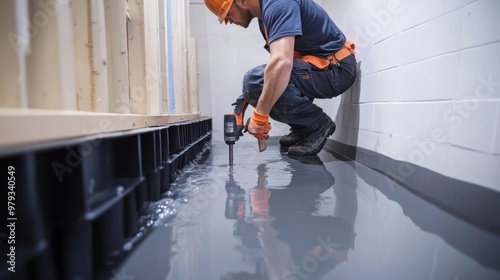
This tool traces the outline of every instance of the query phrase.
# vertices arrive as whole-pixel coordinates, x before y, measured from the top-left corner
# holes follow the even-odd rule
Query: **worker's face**
[[[239,1],[234,1],[227,15],[227,18],[230,23],[233,23],[243,27],[246,28],[248,27],[252,19],[252,16],[250,12],[246,9],[242,5]]]

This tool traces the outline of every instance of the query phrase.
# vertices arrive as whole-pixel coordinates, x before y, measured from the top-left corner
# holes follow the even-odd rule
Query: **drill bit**
[[[229,144],[229,166],[232,166],[233,164],[233,144]]]

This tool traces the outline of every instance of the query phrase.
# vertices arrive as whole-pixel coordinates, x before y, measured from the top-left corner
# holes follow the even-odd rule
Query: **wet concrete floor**
[[[337,159],[324,149],[317,157],[294,158],[281,154],[276,138],[268,141],[268,150],[259,154],[256,146],[236,142],[233,168],[228,167],[228,146],[223,142],[214,141],[207,154],[185,169],[173,186],[167,197],[151,206],[152,213],[144,219],[154,230],[142,241],[119,269],[113,271],[114,279],[184,279],[188,280],[235,279],[394,279],[476,280],[500,279],[500,237],[475,227],[439,209],[383,175],[354,162]]]

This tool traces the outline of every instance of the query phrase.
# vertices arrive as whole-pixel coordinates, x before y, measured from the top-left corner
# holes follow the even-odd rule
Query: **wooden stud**
[[[138,114],[147,114],[147,103],[146,62],[145,58],[146,54],[145,27],[144,21],[145,17],[144,12],[144,1],[140,0],[136,1],[130,1],[129,8],[130,20],[128,24],[129,63],[130,75],[130,98],[131,112]]]
[[[162,114],[160,89],[162,85],[160,69],[159,29],[159,20],[158,1],[156,0],[145,1],[145,27],[145,42],[148,50],[145,54],[146,68],[146,75],[147,97],[148,95],[147,105],[148,109],[147,114],[152,115],[158,115]]]
[[[184,15],[185,3],[182,1],[172,1],[172,32],[173,30],[172,39],[173,59],[174,79],[175,101],[175,113],[183,113],[187,112],[187,97],[188,93],[187,84],[187,67],[186,50],[185,29],[185,19]]]
[[[102,1],[94,0],[89,0],[85,1],[74,1],[72,6],[73,10],[73,21],[74,43],[76,86],[78,109],[82,111],[105,112],[109,111],[108,96],[107,57],[106,46],[104,10],[104,5]]]
[[[30,36],[27,30],[28,26],[22,24],[20,14],[24,19],[28,19],[28,4],[26,0],[8,0],[2,2],[2,7],[0,10],[0,17],[2,20],[2,24],[0,24],[0,34],[4,39],[0,41],[0,72],[0,83],[2,87],[0,90],[0,106],[5,107],[18,107],[25,108],[27,105],[26,78],[25,61],[29,46]]]
[[[76,110],[77,106],[74,84],[74,68],[71,25],[72,25],[70,3],[60,3],[55,0],[49,0],[45,2],[30,0],[30,5],[29,22],[31,30],[30,44],[31,49],[26,61],[27,77],[28,107],[33,108],[60,109],[61,110]]]
[[[108,73],[109,101],[110,111],[114,113],[131,113],[129,98],[129,76],[127,26],[127,2],[124,0],[104,0],[105,5],[106,33],[107,44],[108,64]]]
[[[60,71],[60,91],[59,96],[61,97],[62,107],[65,110],[77,110],[77,98],[75,84],[75,74],[77,66],[75,62],[73,38],[75,35],[72,28],[72,3],[80,0],[67,0],[69,1],[52,0],[53,5],[58,7],[56,12],[57,26],[57,44],[59,52],[59,60],[58,60]],[[42,5],[43,1],[36,1]]]
[[[160,84],[160,106],[162,114],[169,113],[170,110],[169,105],[168,68],[167,66],[169,62],[168,54],[167,49],[167,37],[166,14],[166,1],[158,1],[159,25],[158,31],[159,33],[159,61],[160,71],[159,75],[161,83]]]
[[[198,83],[198,79],[197,44],[196,38],[192,37],[190,39],[188,58],[189,80],[189,91],[190,89],[189,96],[189,113],[199,113],[199,106]]]

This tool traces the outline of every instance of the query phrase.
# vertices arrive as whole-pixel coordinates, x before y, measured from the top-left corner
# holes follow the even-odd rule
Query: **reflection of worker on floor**
[[[241,235],[243,243],[247,248],[260,248],[263,254],[263,258],[258,264],[255,273],[242,272],[226,274],[222,279],[320,279],[331,271],[339,263],[347,260],[348,250],[354,246],[353,224],[357,209],[357,204],[355,190],[351,188],[344,189],[341,185],[333,187],[337,202],[334,210],[332,204],[332,215],[322,216],[316,214],[318,203],[322,193],[331,189],[335,181],[318,157],[301,158],[297,160],[284,157],[290,164],[292,172],[292,179],[288,186],[270,189],[266,188],[267,169],[266,165],[259,165],[258,170],[258,182],[256,187],[250,190],[249,196],[251,213],[251,218],[243,219],[244,212],[238,211],[242,216],[236,215],[237,223],[235,234]],[[240,189],[237,196],[235,191],[228,192],[228,197],[239,198],[238,206],[243,200],[244,190]],[[342,218],[336,215],[341,212]],[[300,163],[304,158],[308,161]],[[244,205],[237,208],[244,209]],[[226,218],[228,212],[226,207]]]
[[[225,210],[225,216],[227,219],[236,220],[233,234],[236,236],[240,236],[243,244],[246,248],[259,248],[258,243],[255,238],[256,237],[257,229],[252,222],[248,222],[245,216],[245,203],[246,195],[245,190],[240,187],[235,181],[232,173],[230,173],[229,181],[227,181],[225,189],[227,194]]]

